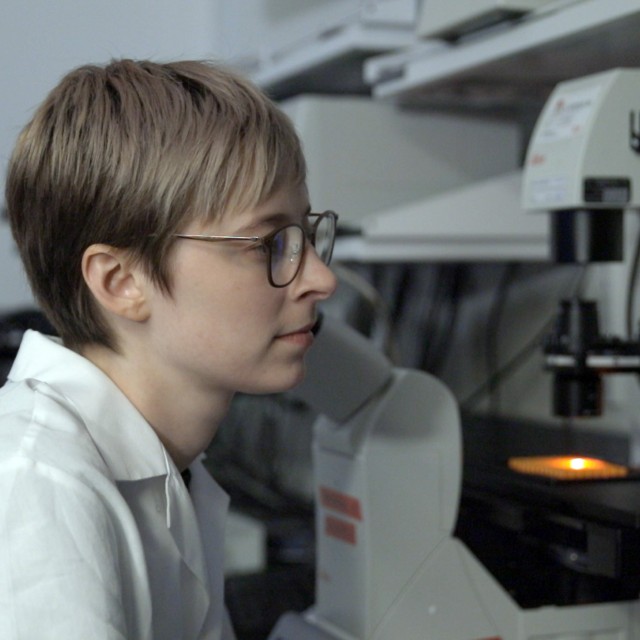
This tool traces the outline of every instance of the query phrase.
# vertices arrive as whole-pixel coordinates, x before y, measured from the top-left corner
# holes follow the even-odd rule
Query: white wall
[[[3,194],[7,161],[18,132],[28,119],[32,110],[65,72],[76,66],[89,62],[102,63],[116,57],[149,58],[160,60],[179,58],[215,58],[221,56],[218,10],[218,0],[64,0],[60,2],[49,0],[3,0],[0,21],[0,185]],[[31,297],[15,252],[6,221],[0,221],[0,312],[31,303]]]

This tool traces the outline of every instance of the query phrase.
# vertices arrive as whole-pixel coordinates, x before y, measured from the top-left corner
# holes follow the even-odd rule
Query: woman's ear
[[[82,260],[82,273],[85,281],[96,300],[104,310],[120,317],[139,322],[147,320],[149,316],[149,307],[146,295],[146,289],[148,282],[139,265],[131,256],[129,252],[103,244],[95,244],[90,246],[85,250]]]

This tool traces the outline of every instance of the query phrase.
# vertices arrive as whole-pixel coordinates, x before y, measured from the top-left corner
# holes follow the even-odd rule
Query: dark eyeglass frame
[[[297,223],[289,223],[275,230],[264,236],[244,236],[222,235],[187,234],[175,233],[173,237],[184,239],[213,242],[240,241],[258,243],[262,246],[268,257],[267,268],[267,276],[270,285],[276,288],[282,288],[288,286],[297,276],[304,261],[307,240],[315,248],[317,230],[322,220],[327,218],[331,219],[333,235],[326,255],[318,255],[325,265],[330,265],[335,240],[338,215],[333,211],[328,210],[321,213],[307,213],[305,217],[314,219],[311,228],[306,228],[302,225]],[[284,230],[292,227],[296,227],[301,230],[305,242],[303,242],[300,258],[293,276],[285,283],[278,284],[274,282],[272,272],[273,250],[273,239]]]

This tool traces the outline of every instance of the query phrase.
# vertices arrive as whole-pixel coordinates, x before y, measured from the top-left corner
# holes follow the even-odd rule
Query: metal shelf
[[[452,44],[424,42],[416,47],[394,55],[375,57],[365,63],[365,79],[374,85],[373,96],[380,98],[392,98],[400,104],[418,106],[458,105],[462,107],[498,108],[541,106],[555,84],[566,79],[616,67],[640,66],[640,0],[581,0],[548,12],[540,12],[518,22],[502,25],[483,33],[478,33]]]
[[[422,239],[415,241],[381,239],[377,241],[362,237],[337,239],[334,252],[334,260],[342,262],[378,263],[419,262],[496,262],[507,261],[530,262],[546,262],[550,260],[548,242],[541,240],[532,243],[530,239],[496,238],[480,241],[476,239],[436,238]]]
[[[331,29],[304,43],[274,52],[267,58],[260,61],[258,67],[250,71],[253,81],[266,90],[276,99],[282,99],[301,93],[369,93],[371,88],[364,80],[363,67],[364,61],[371,56],[408,47],[418,42],[417,36],[409,29],[373,26],[359,23],[354,23]]]
[[[549,223],[548,216],[542,213],[530,213],[521,208],[522,175],[519,170],[502,175],[475,182],[451,191],[400,206],[392,211],[370,215],[360,234],[338,238],[334,253],[336,260],[367,262],[463,261],[472,262],[487,262],[507,260],[545,262],[550,259]]]

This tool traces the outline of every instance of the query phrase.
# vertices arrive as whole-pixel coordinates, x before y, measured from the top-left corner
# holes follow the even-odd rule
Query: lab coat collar
[[[192,466],[191,500],[185,494],[187,490],[176,467],[152,428],[113,382],[97,367],[85,358],[63,346],[59,340],[29,330],[25,335],[9,376],[11,382],[29,380],[36,385],[48,385],[50,395],[61,394],[67,403],[74,407],[89,432],[121,491],[133,508],[144,509],[144,496],[152,491],[158,517],[166,519],[166,530],[156,529],[156,538],[173,547],[188,571],[176,578],[184,583],[193,580],[192,587],[186,590],[190,597],[190,624],[194,632],[193,637],[202,637],[197,630],[207,628],[206,638],[234,637],[230,631],[222,632],[226,620],[222,597],[211,598],[211,594],[223,594],[223,554],[224,522],[230,498],[217,484],[202,465],[203,455]],[[202,533],[219,543],[203,545]]]
[[[14,382],[32,379],[50,386],[56,392],[61,394],[74,406],[96,444],[116,481],[133,481],[164,475],[173,475],[178,472],[170,461],[162,444],[154,430],[110,378],[86,358],[63,346],[60,340],[29,330],[25,334],[8,379]]]

